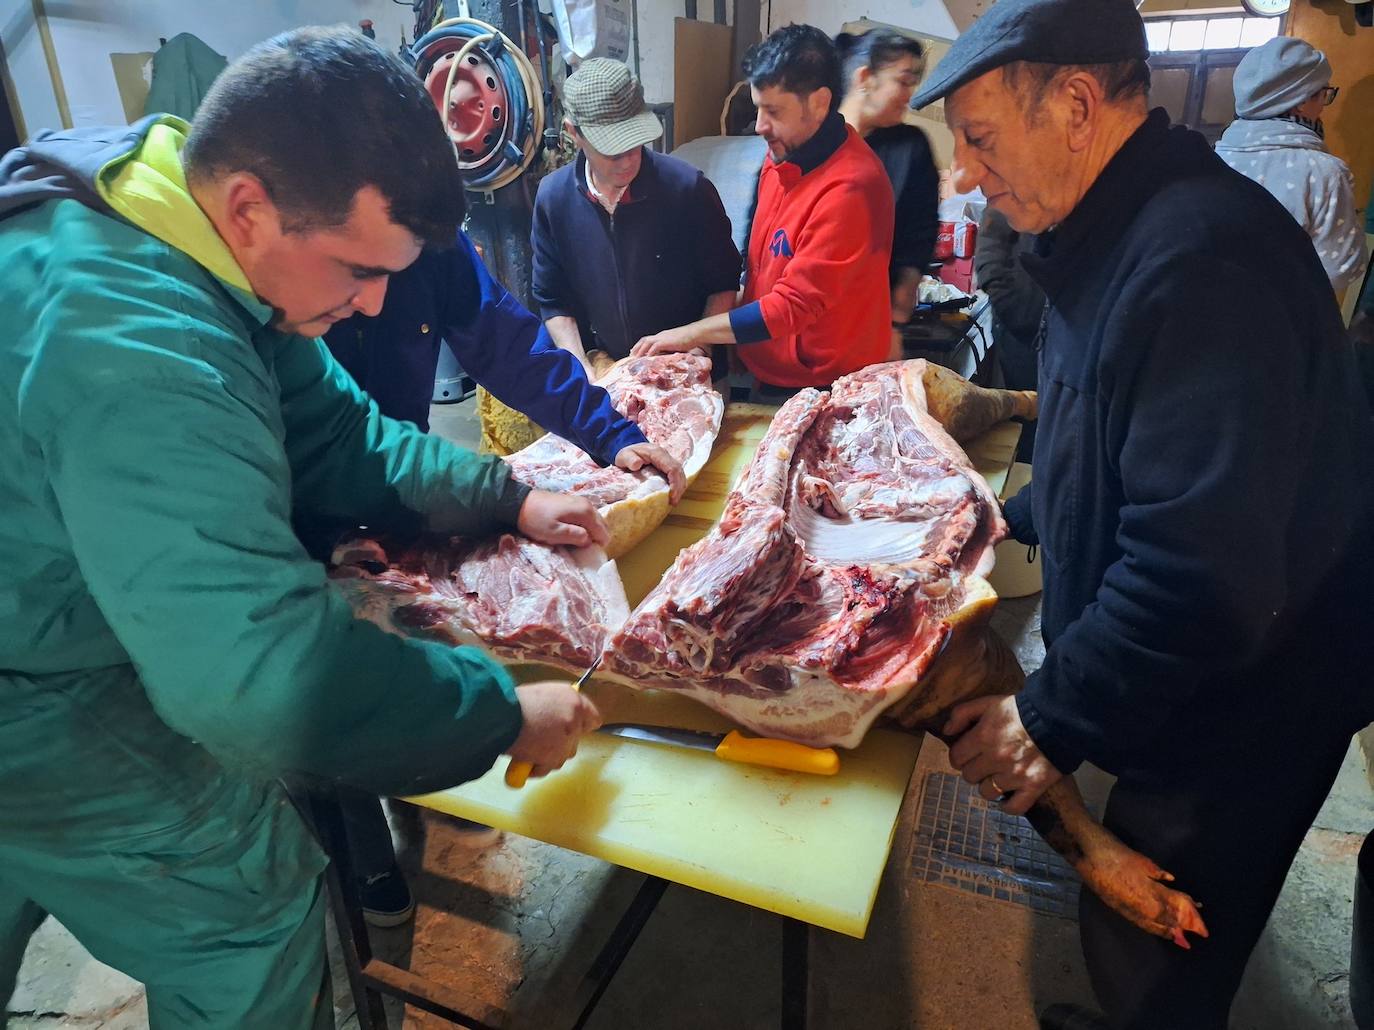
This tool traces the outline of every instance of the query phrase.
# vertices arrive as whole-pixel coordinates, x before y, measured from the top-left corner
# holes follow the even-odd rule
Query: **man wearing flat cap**
[[[1336,294],[1341,294],[1364,273],[1367,260],[1363,226],[1356,217],[1353,176],[1347,164],[1326,149],[1321,112],[1334,100],[1339,88],[1331,85],[1332,67],[1324,54],[1301,39],[1278,36],[1246,54],[1236,69],[1233,82],[1237,116],[1218,142],[1216,151],[1229,165],[1265,187],[1284,205],[1309,235]]]
[[[1328,279],[1305,233],[1266,190],[1227,167],[1201,137],[1149,109],[1144,27],[1130,0],[999,0],[949,51],[913,104],[945,98],[945,116],[955,138],[954,184],[961,193],[979,188],[1017,231],[1040,237],[1023,263],[1048,296],[1038,353],[1041,400],[1033,483],[1005,506],[1012,533],[1043,552],[1045,661],[1016,698],[987,698],[956,707],[948,726],[953,764],[989,798],[1009,793],[1006,810],[1022,813],[1054,782],[1087,760],[1118,776],[1105,813],[1105,826],[1177,877],[1172,885],[1201,902],[1209,937],[1149,937],[1083,891],[1080,926],[1091,980],[1111,1027],[1224,1030],[1234,992],[1297,849],[1332,783],[1353,733],[1370,720],[1373,649],[1363,593],[1374,566],[1374,491],[1367,470],[1374,434]]]
[[[595,348],[622,359],[642,336],[732,308],[739,285],[741,257],[733,242],[730,223],[714,186],[693,166],[647,147],[664,132],[656,116],[646,107],[642,86],[624,63],[605,58],[585,60],[564,84],[565,129],[580,149],[576,161],[547,176],[538,187],[532,230],[532,290],[553,341],[589,366],[585,351]]]

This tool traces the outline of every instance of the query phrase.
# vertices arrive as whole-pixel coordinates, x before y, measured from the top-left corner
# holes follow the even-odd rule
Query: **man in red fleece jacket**
[[[740,308],[640,339],[634,354],[658,354],[718,344],[738,344],[740,358],[762,385],[785,388],[828,385],[840,376],[888,358],[891,342],[887,270],[893,237],[894,201],[882,162],[838,114],[840,60],[829,37],[810,25],[787,25],[749,49],[742,64],[758,111],[757,131],[770,145],[761,174],[748,252],[747,279]]]

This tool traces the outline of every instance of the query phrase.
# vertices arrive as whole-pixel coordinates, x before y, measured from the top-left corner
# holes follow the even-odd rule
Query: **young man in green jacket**
[[[479,534],[514,528],[550,544],[604,540],[604,528],[589,504],[516,484],[504,466],[382,417],[315,337],[336,320],[381,306],[388,275],[407,267],[425,246],[454,240],[462,182],[431,102],[409,69],[354,32],[300,29],[254,49],[220,77],[191,126],[167,116],[116,129],[47,134],[0,160],[0,564],[0,1003],[9,996],[28,935],[49,911],[100,959],[145,982],[153,1026],[298,1028],[331,1025],[320,880],[325,860],[277,781],[279,776],[340,782],[386,795],[437,790],[480,775],[504,751],[546,770],[560,765],[599,718],[591,705],[561,682],[519,687],[482,652],[401,639],[355,619],[291,531],[292,514],[328,515],[374,526]]]

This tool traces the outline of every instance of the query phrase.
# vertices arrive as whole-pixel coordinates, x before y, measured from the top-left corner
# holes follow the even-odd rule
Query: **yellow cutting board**
[[[830,778],[727,763],[706,752],[641,743],[596,733],[583,738],[576,757],[561,769],[516,791],[504,785],[504,761],[477,781],[414,800],[421,805],[471,819],[855,937],[864,936],[895,828],[898,812],[919,753],[921,738],[884,729],[870,733],[859,750],[842,753],[841,772]],[[636,693],[615,685],[592,682],[587,689],[608,722],[628,721],[724,730],[730,727],[712,712],[686,698],[658,692]]]
[[[833,778],[736,765],[705,752],[659,746],[594,733],[583,740],[576,757],[557,772],[515,791],[504,784],[505,761],[471,784],[410,800],[420,805],[484,823],[856,937],[864,936],[903,799],[920,750],[921,737],[877,728],[856,751],[841,751],[841,771]],[[634,605],[656,584],[681,549],[701,538],[719,516],[730,488],[751,457],[776,408],[734,403],[728,407],[713,454],[682,501],[657,531],[618,562],[630,601]],[[631,722],[723,731],[732,727],[722,717],[683,696],[657,691],[640,692],[593,680],[586,688],[608,722]],[[995,491],[1000,490],[1020,427],[1000,427],[969,451]],[[512,669],[521,682],[567,675],[530,665]]]

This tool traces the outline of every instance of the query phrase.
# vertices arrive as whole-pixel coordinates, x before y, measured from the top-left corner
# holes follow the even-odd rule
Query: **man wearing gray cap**
[[[1306,235],[1267,191],[1227,167],[1201,137],[1149,109],[1144,28],[1131,0],[1000,0],[954,44],[914,102],[919,107],[941,97],[955,141],[954,184],[962,193],[979,187],[1015,230],[1040,235],[1023,264],[1048,296],[1038,354],[1041,402],[1032,485],[1005,505],[1015,537],[1039,544],[1044,560],[1044,663],[1016,698],[987,698],[958,706],[947,725],[953,764],[990,799],[1007,793],[1006,810],[1021,814],[1053,783],[1087,760],[1118,776],[1103,817],[1106,827],[1178,878],[1170,885],[1200,901],[1209,936],[1188,939],[1181,925],[1149,937],[1084,890],[1079,912],[1083,949],[1095,991],[1112,1027],[1222,1030],[1240,978],[1296,852],[1338,770],[1352,734],[1374,716],[1368,684],[1374,635],[1354,624],[1374,565],[1374,487],[1348,469],[1368,467],[1374,433],[1329,283]]]
[[[1367,259],[1363,228],[1355,214],[1353,175],[1346,164],[1326,149],[1321,113],[1335,98],[1338,88],[1330,85],[1333,71],[1325,55],[1301,39],[1279,36],[1248,52],[1236,69],[1233,82],[1238,117],[1224,132],[1215,151],[1233,168],[1267,188],[1307,231],[1335,291],[1341,295],[1364,271]]]
[[[538,190],[532,229],[532,290],[553,341],[587,363],[585,351],[594,347],[622,359],[640,337],[732,308],[738,287],[742,259],[732,240],[730,224],[714,186],[692,165],[647,148],[664,130],[645,104],[642,87],[623,63],[599,57],[582,63],[564,86],[565,128],[580,149],[576,161],[543,179]]]

